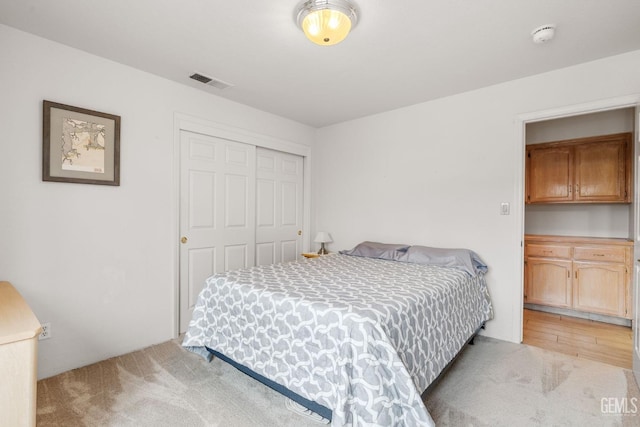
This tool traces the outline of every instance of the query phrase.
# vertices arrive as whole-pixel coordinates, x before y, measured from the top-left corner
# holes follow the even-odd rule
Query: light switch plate
[[[509,215],[510,213],[510,204],[507,202],[502,202],[500,208],[500,214],[503,215]]]

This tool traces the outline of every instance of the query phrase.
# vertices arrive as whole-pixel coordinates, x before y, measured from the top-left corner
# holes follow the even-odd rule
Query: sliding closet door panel
[[[262,148],[257,148],[256,157],[257,189],[256,198],[257,210],[256,233],[256,263],[261,265],[297,259],[301,251],[302,236],[299,232],[302,228],[303,184],[303,159],[299,156]]]
[[[256,243],[256,265],[267,265],[275,263],[276,256],[275,251],[275,244],[272,242],[268,242],[264,243]]]
[[[280,186],[282,209],[281,228],[289,232],[282,233],[281,248],[281,260],[295,260],[300,254],[300,237],[296,234],[292,234],[292,231],[301,229],[300,219],[301,211],[301,202],[302,204],[300,189],[301,183],[284,181]],[[286,177],[294,177],[298,170],[292,167],[292,161],[283,161],[283,171],[287,173]]]
[[[258,265],[264,265],[297,259],[302,250],[303,186],[303,158],[298,156],[214,137],[190,132],[181,131],[180,172],[180,331],[185,331],[191,318],[194,305],[207,277],[217,273]]]
[[[225,245],[225,271],[230,271],[248,267],[248,254],[253,251],[245,244],[240,244],[236,245]],[[251,249],[254,248],[252,244]]]
[[[224,187],[225,196],[224,207],[225,215],[224,228],[246,229],[252,226],[248,222],[247,212],[251,202],[247,201],[250,184],[246,176],[229,174],[225,176],[225,189]]]
[[[187,257],[188,258],[190,275],[188,279],[188,307],[192,310],[196,303],[198,295],[205,281],[215,270],[214,266],[216,258],[216,248],[208,248],[196,249],[198,248],[189,250]]]
[[[189,228],[213,229],[215,222],[214,200],[215,196],[215,173],[200,171],[190,171],[188,178],[189,190],[190,194],[198,194],[199,197],[189,198]]]
[[[288,261],[295,260],[301,254],[299,249],[300,245],[297,239],[295,240],[281,241],[281,259],[284,261]]]
[[[298,185],[294,182],[282,182],[280,187],[282,199],[282,226],[291,226],[295,227],[299,224],[298,217],[300,211],[297,205],[299,202],[298,192],[299,190]]]
[[[276,193],[275,182],[271,179],[262,179],[258,178],[256,185],[257,203],[256,209],[257,217],[257,227],[268,228],[275,228],[276,225],[275,220],[276,211],[275,204],[275,197]]]
[[[255,146],[190,132],[182,131],[180,142],[180,231],[181,235],[180,256],[180,331],[185,331],[192,314],[194,304],[206,278],[216,273],[255,265],[255,203],[256,197]]]

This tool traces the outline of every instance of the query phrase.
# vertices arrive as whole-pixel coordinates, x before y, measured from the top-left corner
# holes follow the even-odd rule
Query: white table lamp
[[[328,253],[327,249],[325,247],[325,243],[329,243],[332,242],[332,238],[328,232],[320,231],[322,232],[318,232],[314,240],[316,243],[320,243],[321,245],[320,249],[317,254],[323,255]]]

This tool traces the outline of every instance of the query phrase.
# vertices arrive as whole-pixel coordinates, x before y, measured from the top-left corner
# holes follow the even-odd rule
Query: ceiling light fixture
[[[302,29],[309,40],[319,45],[326,46],[337,44],[346,38],[350,31],[357,23],[358,17],[355,5],[346,0],[309,0],[304,2],[297,8],[297,24]]]

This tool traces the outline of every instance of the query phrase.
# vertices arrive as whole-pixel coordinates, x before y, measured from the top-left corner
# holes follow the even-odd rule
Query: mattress
[[[209,278],[199,297],[183,343],[184,347],[210,359],[209,348],[305,398],[332,410],[332,426],[429,426],[434,424],[421,399],[421,394],[455,356],[482,324],[493,315],[484,274],[472,274],[460,269],[337,254],[317,258],[258,267],[215,275]]]

